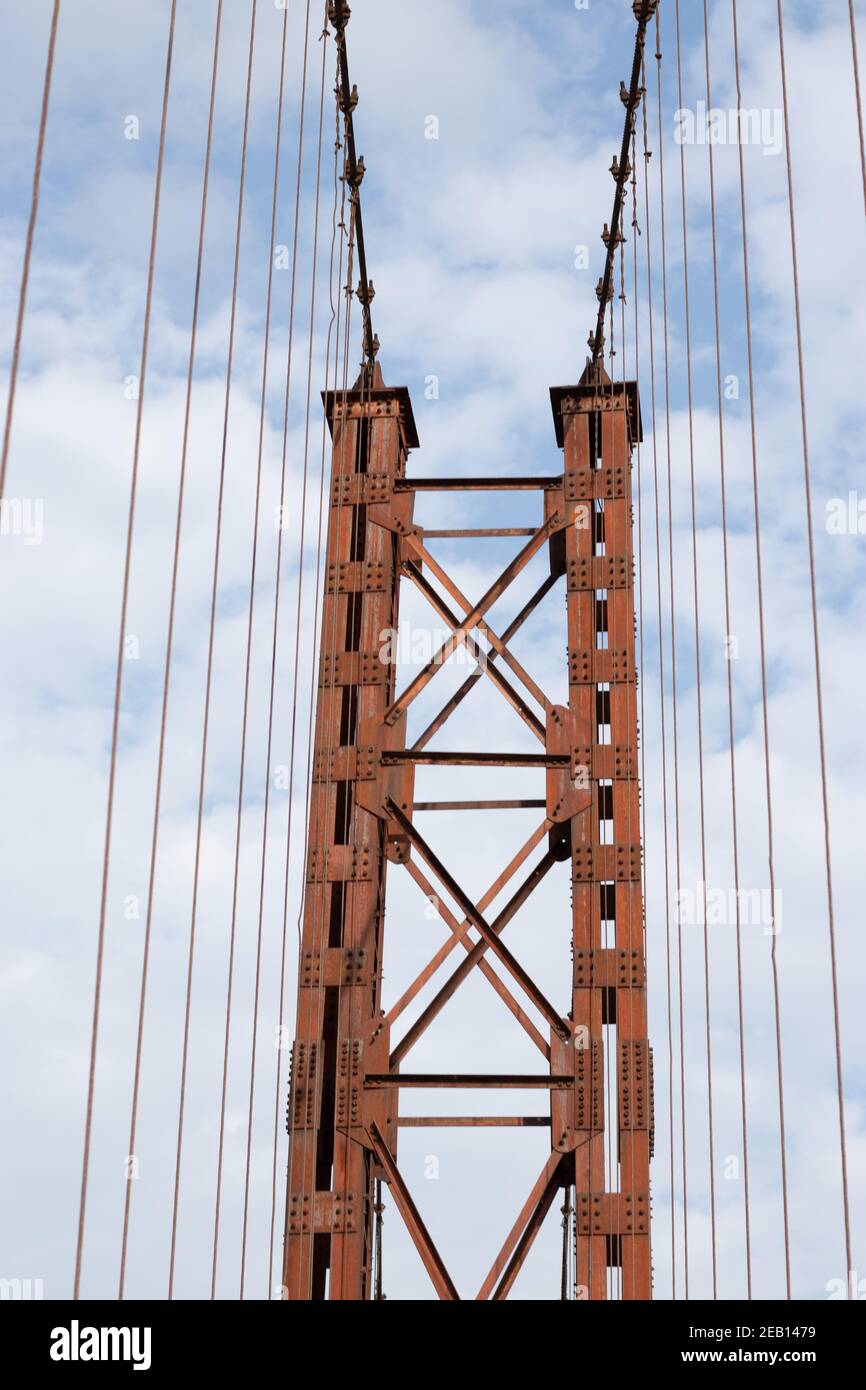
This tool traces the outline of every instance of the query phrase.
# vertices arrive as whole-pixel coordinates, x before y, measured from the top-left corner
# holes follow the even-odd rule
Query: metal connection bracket
[[[650,1217],[649,1200],[647,1194],[639,1193],[633,1196],[626,1194],[594,1194],[578,1193],[576,1207],[577,1231],[584,1236],[617,1236],[649,1233]]]
[[[344,845],[332,845],[323,848],[315,845],[310,847],[307,877],[307,883],[371,882],[374,857],[373,850],[366,846]]]
[[[629,951],[597,948],[593,950],[574,950],[574,988],[630,989],[643,988],[646,982],[646,974],[643,953],[637,949]]]
[[[574,845],[572,856],[573,868],[573,882],[578,883],[621,882],[641,882],[642,850],[640,844],[624,845],[590,845]]]
[[[602,557],[571,557],[567,563],[568,592],[592,592],[602,590],[626,589],[633,583],[633,564],[631,556],[620,556]]]
[[[546,773],[547,818],[555,824],[563,824],[571,821],[574,817],[592,806],[592,790],[586,765],[575,762],[568,767],[549,766]],[[546,753],[552,757],[570,757],[577,739],[589,737],[589,724],[566,706],[553,706],[548,713],[546,731]]]
[[[362,1205],[357,1193],[338,1194],[330,1191],[318,1191],[313,1194],[292,1194],[290,1198],[287,1227],[292,1234],[349,1234],[358,1231],[359,1211]]]
[[[378,651],[359,652],[351,651],[335,653],[322,653],[319,677],[319,687],[328,689],[352,686],[384,686],[388,684],[389,669]]]
[[[383,560],[332,563],[328,566],[327,585],[327,593],[353,594],[384,593],[389,591],[393,583],[390,565]]]

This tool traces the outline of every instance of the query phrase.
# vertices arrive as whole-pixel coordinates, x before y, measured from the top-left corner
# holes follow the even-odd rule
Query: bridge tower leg
[[[393,696],[394,667],[382,650],[389,631],[397,631],[399,589],[399,528],[411,524],[412,494],[394,498],[394,483],[404,475],[408,450],[418,444],[407,390],[386,390],[379,367],[367,368],[351,391],[328,393],[324,401],[333,442],[330,510],[327,545],[297,1015],[288,1116],[290,1147],[283,1282],[289,1298],[358,1300],[370,1297],[373,1162],[370,1146],[362,1112],[364,1079],[373,1062],[387,1072],[387,1030],[381,1027],[381,967],[387,859],[400,859],[404,847],[377,813],[381,797],[364,796],[371,784],[379,787],[383,715]],[[383,1136],[395,1146],[393,1120],[386,1106],[379,1107]],[[405,802],[409,771],[385,779]],[[405,721],[389,732],[389,746],[398,747]]]
[[[556,477],[408,480],[405,462],[417,439],[407,391],[385,388],[379,368],[366,368],[354,390],[325,398],[333,440],[332,486],[297,1022],[288,1119],[290,1142],[284,1281],[288,1298],[358,1300],[372,1297],[374,1183],[386,1184],[441,1300],[460,1297],[397,1165],[400,1089],[536,1090],[549,1095],[549,1117],[459,1117],[459,1125],[550,1127],[550,1151],[543,1168],[476,1297],[506,1299],[558,1191],[574,1186],[577,1298],[651,1298],[649,1174],[652,1140],[652,1058],[647,1037],[632,533],[631,456],[641,428],[636,386],[612,384],[601,367],[589,367],[579,385],[551,391],[564,470]],[[472,815],[516,805],[543,810],[540,827],[477,903],[466,894],[415,825],[414,772],[419,765],[534,767],[546,777],[541,801],[466,802],[460,817],[470,835]],[[540,491],[544,514],[513,561],[478,602],[466,598],[431,551],[414,512],[419,492]],[[538,1075],[417,1075],[403,1069],[415,1043],[440,1017],[459,986],[478,969],[544,1058]],[[571,882],[573,981],[564,1000],[549,1001],[502,940],[505,929],[551,870]],[[382,967],[386,867],[403,864],[452,935],[387,1013],[382,1006]],[[535,753],[433,752],[429,746],[473,686],[490,682],[541,746]],[[509,641],[563,576],[567,584],[569,700],[554,705],[509,649]],[[400,578],[414,582],[452,636],[398,696],[385,645],[397,628]],[[430,725],[407,742],[407,717],[414,701],[460,644],[480,662]],[[536,554],[548,550],[550,575],[501,636],[485,617]],[[424,991],[453,949],[460,962],[398,1041],[391,1034],[406,1007]],[[452,540],[502,534],[493,528],[449,531]],[[455,1117],[431,1116],[411,1124],[454,1125]]]
[[[559,441],[564,449],[564,495],[588,509],[567,535],[570,706],[581,727],[590,727],[591,741],[575,757],[585,768],[592,791],[592,810],[575,818],[572,828],[574,979],[573,1015],[591,1049],[593,1133],[577,1154],[576,1195],[577,1283],[589,1299],[606,1298],[610,1289],[625,1299],[651,1298],[649,1175],[652,1140],[652,1059],[647,1036],[646,975],[642,881],[633,544],[632,449],[640,431],[639,403],[634,385],[611,384],[606,378],[552,393]],[[603,1072],[615,1067],[617,1114],[602,1114]],[[615,1148],[605,1138],[609,1126],[617,1135]]]

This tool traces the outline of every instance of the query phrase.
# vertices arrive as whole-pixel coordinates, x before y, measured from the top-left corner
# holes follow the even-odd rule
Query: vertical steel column
[[[554,477],[406,479],[406,452],[417,444],[408,394],[385,388],[377,369],[346,395],[325,399],[334,440],[333,482],[297,1037],[293,1061],[285,1279],[289,1298],[362,1300],[371,1296],[372,1185],[385,1182],[441,1299],[460,1297],[396,1163],[400,1088],[547,1090],[550,1116],[414,1116],[408,1124],[551,1127],[550,1155],[476,1297],[507,1299],[559,1188],[576,1185],[576,1261],[579,1298],[651,1298],[649,1180],[652,1128],[652,1081],[646,1017],[631,498],[631,451],[641,429],[636,386],[614,386],[600,367],[589,365],[580,385],[551,391],[564,472]],[[543,801],[463,802],[463,815],[522,806],[544,808],[541,825],[476,906],[413,823],[416,809],[451,811],[457,803],[414,803],[414,767],[419,764],[536,767],[547,777]],[[541,525],[512,532],[528,541],[479,601],[466,598],[428,547],[413,512],[416,491],[540,491],[545,501]],[[413,1047],[478,968],[546,1060],[541,1075],[417,1074],[401,1070]],[[453,934],[385,1015],[380,1004],[386,860],[404,863]],[[550,1001],[501,938],[507,925],[557,864],[570,871],[574,979],[566,999]],[[517,754],[462,749],[435,752],[426,745],[478,683],[504,697],[544,750]],[[567,577],[569,702],[555,706],[507,646],[550,587]],[[396,696],[393,660],[382,645],[396,629],[400,573],[414,582],[452,633],[439,652]],[[409,748],[406,714],[459,641],[473,651],[475,630],[483,630],[494,649]],[[549,547],[550,574],[501,638],[484,617],[542,548]],[[390,1031],[460,941],[466,954],[391,1050]],[[529,871],[495,916],[485,916],[525,864]],[[453,539],[503,535],[495,527],[441,532]],[[428,873],[455,905],[459,918],[442,903]],[[533,866],[529,856],[548,839],[548,850]],[[548,1041],[529,1009],[547,1025]]]
[[[393,499],[394,481],[404,475],[408,449],[418,446],[411,406],[406,388],[386,389],[378,366],[366,370],[350,392],[327,393],[325,404],[333,442],[331,502],[328,537],[298,1005],[288,1117],[290,1148],[283,1284],[289,1299],[361,1300],[370,1296],[374,1165],[364,1104],[364,1079],[368,1070],[388,1071],[388,1038],[380,1024],[382,949],[386,862],[405,854],[399,838],[376,812],[384,790],[406,801],[407,769],[391,777],[387,788],[379,787],[383,714],[392,698],[395,667],[382,648],[398,622],[399,531],[411,519],[412,497]],[[397,1133],[386,1102],[381,1102],[375,1116],[394,1153]],[[388,732],[389,747],[401,748],[406,719]]]
[[[568,594],[569,675],[575,775],[591,787],[591,805],[571,818],[574,971],[573,1012],[578,1053],[577,1094],[581,1139],[575,1153],[577,1281],[582,1297],[601,1300],[614,1290],[625,1299],[651,1298],[649,1177],[652,1137],[652,1059],[647,1037],[646,987],[641,862],[631,465],[632,448],[640,436],[640,408],[635,384],[612,384],[602,368],[589,369],[578,387],[552,391],[558,439],[564,450],[564,495],[578,509],[565,535]],[[616,1075],[616,1115],[607,1114],[605,1076]],[[617,1135],[615,1146],[607,1136],[611,1128]]]

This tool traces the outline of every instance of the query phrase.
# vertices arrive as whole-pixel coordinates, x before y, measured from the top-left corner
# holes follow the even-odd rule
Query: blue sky
[[[137,372],[169,4],[63,6],[7,495],[44,502],[44,541],[2,540],[4,1105],[17,1139],[1,1186],[4,1277],[43,1277],[48,1294],[65,1295],[71,1280],[120,576],[135,408],[124,387]],[[420,474],[559,470],[547,388],[577,379],[593,314],[613,189],[607,170],[621,137],[620,79],[629,75],[632,5],[357,1],[349,31],[375,320],[386,381],[409,385],[422,441],[411,468]],[[825,1297],[827,1282],[844,1276],[798,394],[784,156],[746,147],[779,885],[785,925],[779,943],[787,1074],[794,1286],[797,1297]],[[864,235],[847,5],[842,0],[785,4],[815,511],[855,1236],[863,1230],[862,742],[863,535],[830,535],[826,503],[863,487]],[[124,901],[144,893],[215,4],[179,4],[128,631],[140,639],[141,660],[126,665],[85,1292],[112,1295],[118,1254],[142,925],[124,919]],[[249,5],[226,5],[193,409],[141,1120],[141,1176],[134,1195],[129,1293],[163,1297],[216,486],[219,458]],[[208,1277],[281,14],[260,0],[229,453],[178,1288],[201,1295]],[[645,236],[639,240],[641,390],[647,439],[641,452],[649,955],[656,1050],[657,1158],[654,1168],[658,1292],[671,1292],[657,568],[662,566],[667,718],[670,735],[669,533],[665,500],[657,557],[653,468],[667,498],[655,51],[649,46],[656,448],[652,449]],[[740,397],[725,404],[743,884],[767,886],[751,472],[736,148],[716,146],[723,375],[740,377]],[[720,492],[706,146],[687,148],[709,883],[732,882]],[[220,1291],[237,1288],[289,276],[275,274]],[[689,458],[673,0],[661,0],[683,885],[699,880]],[[489,1137],[401,1138],[401,1163],[455,1276],[468,1291],[478,1283],[544,1159],[535,1136],[518,1135],[493,1185]],[[19,276],[50,5],[3,3],[0,292],[7,364]],[[781,1246],[769,942],[759,929],[745,943],[756,1292],[780,1291]],[[259,1297],[266,1289],[285,797],[272,799],[250,1243]],[[685,931],[689,1241],[695,1295],[709,1292],[702,934]],[[520,1065],[506,1017],[478,983],[416,1054],[419,1068]],[[729,928],[712,936],[716,1166],[741,1146],[733,942]],[[302,460],[320,44],[312,44],[289,453],[290,498],[297,504]],[[568,970],[565,883],[514,923],[513,948],[556,998]],[[739,6],[744,105],[776,113],[781,103],[774,3]],[[534,826],[520,814],[465,844],[458,825],[433,827],[448,863],[479,893]],[[411,882],[392,881],[388,989],[423,963],[442,939]],[[299,506],[290,512],[278,657],[275,766],[289,760],[293,618],[299,561]],[[291,242],[303,5],[291,5],[277,243]],[[562,606],[555,597],[514,645],[552,696],[562,690]],[[718,1181],[720,1295],[743,1292],[741,1179]],[[318,309],[312,339],[314,406],[323,380],[333,107],[326,103]],[[521,747],[521,726],[490,701],[465,707],[443,744],[479,730],[493,747]],[[391,1212],[386,1276],[394,1297],[428,1297],[426,1277]],[[729,0],[710,4],[715,106],[735,105]],[[684,106],[705,100],[702,5],[683,0]],[[507,546],[468,553],[439,544],[443,560],[470,596],[509,558]],[[515,1292],[556,1297],[558,1229],[554,1220]],[[314,412],[309,466],[317,498],[322,424]],[[485,1201],[466,1205],[456,1161],[476,1176]],[[425,502],[424,525],[450,525],[447,501]],[[493,615],[503,627],[536,573]],[[429,628],[429,613],[407,596],[404,618]],[[525,525],[511,501],[485,515]],[[679,1253],[683,1212],[678,1178],[673,1207]],[[306,652],[313,630],[312,603],[302,608]],[[587,245],[589,269],[575,270],[575,247]],[[135,114],[139,140],[124,139],[124,121]],[[439,118],[439,140],[425,140],[425,121]],[[425,381],[439,378],[439,399],[425,400]],[[428,1181],[426,1158],[441,1160],[438,1181]]]

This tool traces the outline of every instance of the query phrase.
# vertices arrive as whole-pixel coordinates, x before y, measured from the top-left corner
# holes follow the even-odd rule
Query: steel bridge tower
[[[298,1005],[288,1115],[290,1147],[284,1255],[284,1293],[291,1300],[364,1300],[377,1296],[374,1273],[379,1183],[386,1185],[441,1299],[460,1297],[399,1169],[400,1091],[405,1088],[534,1089],[549,1096],[550,1154],[477,1294],[480,1299],[507,1297],[546,1214],[562,1189],[574,1188],[577,1298],[650,1299],[652,1292],[649,1173],[653,1138],[652,1056],[648,1040],[640,807],[632,508],[632,450],[642,435],[637,385],[611,382],[600,363],[589,364],[579,385],[551,390],[555,430],[565,460],[559,476],[411,480],[406,461],[418,442],[408,390],[386,387],[378,365],[367,364],[352,390],[325,395],[333,455]],[[546,776],[540,829],[476,904],[431,849],[415,825],[414,770],[419,765],[535,767]],[[416,494],[436,490],[458,494],[486,490],[541,494],[544,514],[513,561],[477,603],[464,596],[425,545],[425,532],[414,521]],[[483,972],[542,1055],[537,1075],[415,1075],[403,1065],[413,1045],[475,968]],[[462,962],[405,1035],[395,1042],[382,997],[386,875],[408,871],[437,905]],[[555,864],[571,866],[572,979],[549,1001],[504,943],[504,929]],[[426,745],[474,685],[496,686],[538,741],[537,754],[432,753]],[[569,704],[553,705],[507,645],[546,593],[564,579],[567,594]],[[380,658],[381,633],[397,628],[401,582],[414,582],[452,632],[444,647],[398,696],[393,665]],[[488,654],[421,737],[407,746],[407,711],[460,643],[481,657],[472,633],[483,634]],[[494,632],[484,617],[535,555],[548,553],[550,575],[504,634]],[[608,1190],[605,1156],[613,1131],[615,1181]],[[510,897],[494,918],[486,910],[508,884]],[[464,529],[448,533],[455,538],[498,533]],[[544,855],[521,877],[521,869],[540,846]],[[418,993],[433,973],[433,962],[412,987]],[[458,907],[456,916],[439,899],[440,890]],[[465,818],[494,804],[478,801]]]

